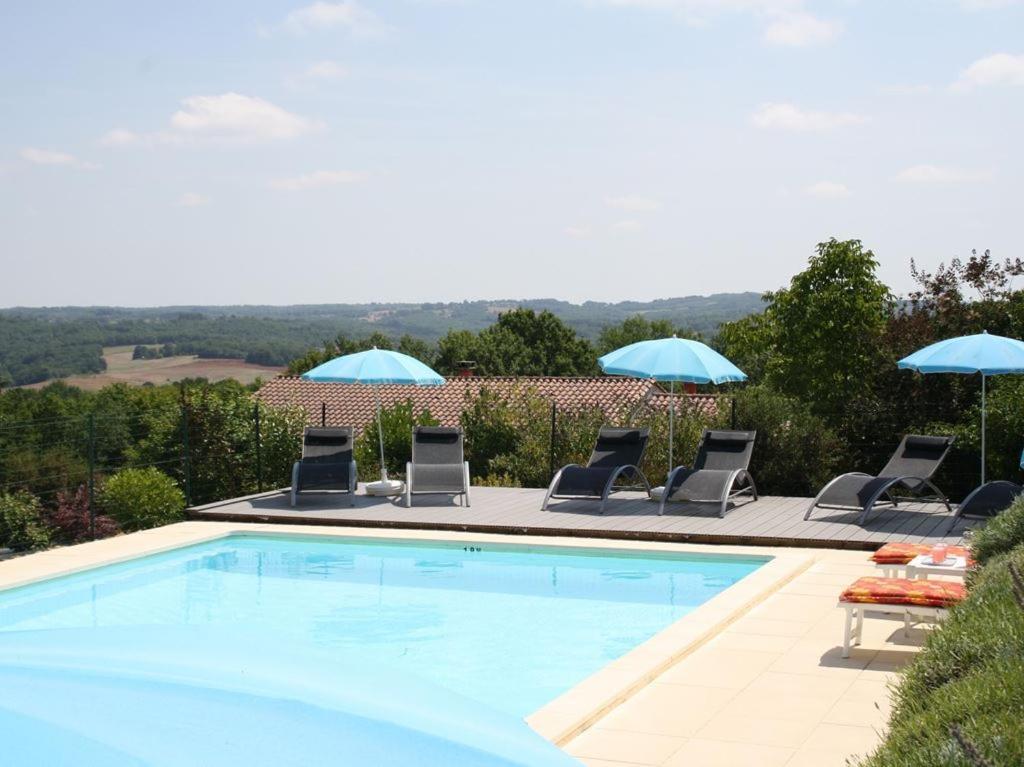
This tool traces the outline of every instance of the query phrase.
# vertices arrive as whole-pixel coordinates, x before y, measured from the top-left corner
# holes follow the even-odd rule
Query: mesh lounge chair
[[[1018,496],[1024,493],[1024,488],[1012,482],[1006,481],[992,481],[975,488],[959,505],[946,530],[947,534],[954,528],[958,519],[966,518],[985,519],[993,517],[1008,508]]]
[[[753,477],[748,471],[756,435],[755,431],[727,431],[706,429],[703,433],[693,467],[678,466],[670,473],[660,500],[658,515],[664,514],[666,502],[682,501],[719,504],[719,517],[724,517],[730,500],[741,495],[750,495],[754,501],[758,496]]]
[[[457,428],[419,426],[414,428],[412,440],[412,461],[407,464],[405,506],[410,507],[413,493],[458,494],[466,506],[470,505],[469,465],[464,459],[462,430]]]
[[[932,497],[917,497],[923,501],[936,501],[945,504],[948,511],[952,510],[945,496],[930,480],[944,460],[955,438],[943,436],[906,435],[879,475],[875,476],[857,472],[844,474],[834,479],[823,488],[807,510],[804,519],[808,520],[816,507],[848,510],[861,509],[861,514],[858,523],[863,526],[874,506],[880,502],[894,507],[899,504],[890,492],[895,489],[902,489],[917,495],[924,487],[934,492]]]
[[[306,491],[342,490],[349,492],[350,504],[354,506],[357,483],[356,463],[353,457],[353,431],[351,427],[330,428],[326,427],[308,427],[304,430],[301,460],[294,463],[292,475],[291,505],[296,506],[298,493]]]
[[[599,432],[594,449],[586,466],[572,464],[565,466],[555,474],[542,504],[542,510],[547,510],[549,503],[552,499],[600,500],[600,512],[604,512],[607,499],[612,491],[626,487],[615,484],[624,474],[638,477],[649,496],[651,487],[638,467],[642,459],[649,436],[649,429],[641,429],[602,427]]]

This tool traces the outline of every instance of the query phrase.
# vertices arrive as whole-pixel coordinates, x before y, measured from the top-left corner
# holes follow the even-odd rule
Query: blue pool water
[[[346,664],[409,676],[518,717],[525,716],[758,568],[767,558],[604,553],[594,550],[429,544],[306,537],[236,536],[0,593],[0,654],[20,637],[60,636],[109,638],[140,631],[169,638],[186,629],[230,633],[232,644],[242,653],[249,638],[261,648],[260,658],[272,665],[275,657],[292,662],[305,646]]]

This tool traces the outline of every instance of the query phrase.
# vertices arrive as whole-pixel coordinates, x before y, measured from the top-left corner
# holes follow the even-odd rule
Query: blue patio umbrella
[[[699,341],[678,338],[674,335],[670,338],[637,342],[613,351],[601,357],[598,361],[604,373],[656,379],[670,384],[670,394],[674,395],[674,382],[707,383],[721,384],[727,382],[747,380],[747,376],[725,357]],[[669,454],[669,473],[672,469],[674,425],[674,396],[670,401]]]
[[[403,384],[423,386],[439,386],[445,384],[445,379],[421,361],[402,353],[374,348],[369,350],[338,357],[320,365],[305,373],[300,377],[314,382],[357,383],[372,385],[375,391],[378,432],[380,452],[381,482],[384,490],[391,486],[386,474],[381,419],[381,407],[379,386],[389,384]]]
[[[982,377],[981,394],[981,484],[985,483],[985,411],[986,378],[991,375],[1015,373],[1024,373],[1024,342],[1014,339],[983,332],[979,334],[962,336],[934,343],[900,360],[898,364],[899,368],[915,370],[922,373],[950,373],[971,374],[980,373]]]

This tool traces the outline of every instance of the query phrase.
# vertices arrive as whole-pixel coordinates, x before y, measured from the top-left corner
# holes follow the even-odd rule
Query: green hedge
[[[968,599],[954,609],[941,628],[931,633],[922,652],[907,668],[894,691],[894,707],[888,735],[880,748],[862,764],[866,767],[943,767],[955,765],[1024,765],[1024,593],[1015,596],[1011,566],[1024,577],[1024,504],[1019,502],[974,537],[975,552],[986,564],[971,575]],[[955,726],[985,761],[970,757],[952,733]]]
[[[1008,552],[1024,543],[1024,498],[1019,498],[1010,508],[990,521],[983,527],[975,532],[971,540],[971,547],[975,558],[982,566],[995,556]]]
[[[139,469],[130,468],[122,470],[106,481],[99,495],[99,505],[105,513],[114,519],[123,531],[129,532],[174,523],[184,518],[185,500],[184,495],[172,479],[158,469],[150,467]]]

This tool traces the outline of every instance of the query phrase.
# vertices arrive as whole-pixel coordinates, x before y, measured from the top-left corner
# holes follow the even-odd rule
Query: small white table
[[[906,565],[906,578],[910,579],[917,578],[926,578],[930,575],[945,575],[963,578],[966,574],[967,566],[966,558],[962,556],[947,556],[946,562],[942,564],[933,564],[930,553],[917,556]]]

